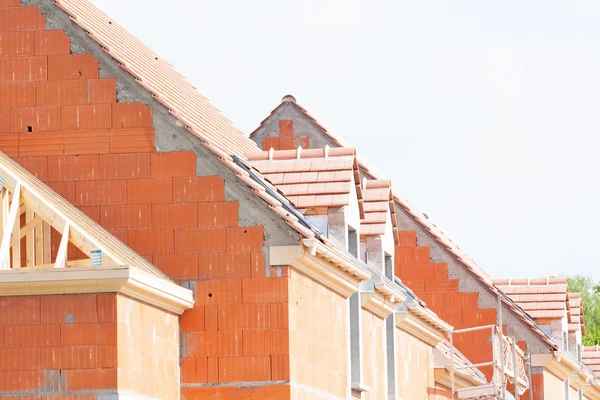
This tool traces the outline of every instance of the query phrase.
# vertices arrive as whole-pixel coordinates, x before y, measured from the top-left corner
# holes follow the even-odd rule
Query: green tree
[[[600,343],[600,286],[592,278],[579,275],[576,275],[568,278],[568,288],[569,292],[578,292],[582,293],[583,312],[584,317],[585,333],[583,340],[584,346],[592,346]]]

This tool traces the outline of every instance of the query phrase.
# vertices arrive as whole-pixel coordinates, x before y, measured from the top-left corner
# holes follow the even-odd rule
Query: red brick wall
[[[69,55],[69,39],[63,31],[46,31],[44,18],[36,7],[0,8],[0,58],[0,86],[0,148],[76,206],[177,281],[184,281],[195,290],[196,305],[181,318],[182,341],[181,380],[186,385],[181,394],[187,399],[230,393],[231,388],[211,388],[193,387],[210,383],[261,382],[289,380],[289,362],[281,363],[289,352],[287,323],[288,276],[266,278],[262,250],[264,233],[261,226],[238,226],[238,203],[224,199],[224,180],[218,176],[196,177],[196,156],[193,152],[159,153],[155,151],[152,109],[140,103],[116,103],[115,78],[98,79],[98,63],[91,54]],[[289,387],[255,389],[244,393],[245,398],[278,398]],[[55,254],[59,244],[60,234],[53,231],[52,247]],[[73,247],[69,247],[69,259],[75,259],[84,256]]]
[[[68,399],[79,400],[88,400],[97,399],[94,393],[117,388],[117,354],[116,295],[39,296],[0,298],[0,393],[13,393],[15,399],[40,399],[32,393],[64,393],[82,391],[89,391],[89,395],[73,395]],[[43,395],[42,399],[56,399],[56,397]]]

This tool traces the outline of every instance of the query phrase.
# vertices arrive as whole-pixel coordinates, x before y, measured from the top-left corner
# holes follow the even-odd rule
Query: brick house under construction
[[[0,0],[0,183],[2,187],[0,262],[0,399],[88,400],[139,399],[439,399],[513,396],[525,399],[600,399],[600,379],[582,361],[596,358],[594,349],[580,348],[583,323],[580,297],[566,292],[566,281],[492,280],[437,226],[406,203],[391,183],[373,170],[349,147],[288,95],[248,139],[171,66],[86,0]]]

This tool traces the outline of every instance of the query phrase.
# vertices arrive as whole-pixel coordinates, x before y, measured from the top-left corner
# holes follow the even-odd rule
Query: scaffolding
[[[508,337],[503,334],[501,329],[502,323],[501,304],[499,299],[496,324],[460,329],[450,333],[449,342],[450,342],[451,358],[450,368],[453,399],[474,399],[505,400],[511,399],[524,400],[519,398],[531,387],[531,368],[529,354],[521,350],[517,345],[514,337]],[[454,345],[454,335],[486,330],[490,330],[491,338],[492,360],[480,363],[457,366],[454,365],[455,350]],[[456,371],[470,370],[473,374],[479,367],[492,367],[492,376],[491,381],[484,385],[464,388],[455,388]],[[507,387],[508,382],[513,385],[514,390],[511,394]],[[531,389],[529,395],[529,400],[533,399]]]

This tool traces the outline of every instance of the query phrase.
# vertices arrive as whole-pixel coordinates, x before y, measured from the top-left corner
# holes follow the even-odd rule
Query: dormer
[[[582,339],[585,334],[584,320],[582,302],[582,297],[581,293],[571,293],[567,293],[568,324],[568,351],[579,359],[582,351],[581,347],[582,345]]]
[[[390,180],[368,180],[364,179],[362,186],[363,190],[364,212],[364,217],[361,221],[361,258],[370,266],[374,269],[380,271],[386,275],[389,279],[393,279],[394,273],[394,247],[397,242],[397,232],[391,184]]]
[[[329,239],[358,258],[361,221],[363,216],[362,195],[355,149],[351,148],[326,148],[304,150],[300,147],[293,150],[272,150],[248,154],[246,156],[251,166],[259,172],[270,182],[315,226]]]

